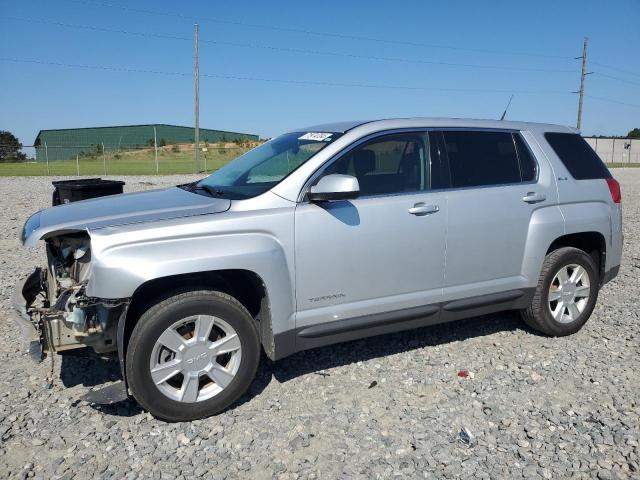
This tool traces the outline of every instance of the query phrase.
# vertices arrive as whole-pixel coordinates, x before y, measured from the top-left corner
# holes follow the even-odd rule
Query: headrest
[[[354,168],[357,177],[361,177],[375,169],[375,152],[371,150],[362,149],[355,152],[353,156]]]
[[[402,158],[400,166],[400,170],[405,173],[409,173],[417,167],[419,166],[420,162],[420,157],[419,153],[415,152],[416,153],[411,153],[407,154]]]

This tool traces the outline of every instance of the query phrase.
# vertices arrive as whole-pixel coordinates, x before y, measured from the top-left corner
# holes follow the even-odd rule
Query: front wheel
[[[563,336],[572,334],[580,330],[590,316],[595,306],[599,291],[597,268],[591,256],[579,249],[570,247],[564,247],[553,251],[546,256],[540,276],[536,292],[528,308],[522,311],[523,318],[528,325],[534,329],[551,336]]]
[[[172,296],[153,306],[142,315],[132,333],[128,345],[126,363],[127,378],[134,398],[153,415],[169,421],[188,421],[213,415],[223,410],[239,398],[248,388],[253,380],[259,362],[260,346],[255,322],[243,306],[231,296],[215,291],[190,291]]]

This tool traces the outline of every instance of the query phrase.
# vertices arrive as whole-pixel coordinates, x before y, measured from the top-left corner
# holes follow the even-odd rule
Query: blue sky
[[[604,65],[590,64],[584,111],[583,132],[587,134],[620,135],[640,125],[640,27],[640,1],[632,0],[615,2],[577,1],[458,1],[454,2],[404,1],[247,2],[242,0],[193,2],[100,0],[0,0],[0,128],[14,132],[24,144],[31,144],[39,129],[146,123],[193,124],[193,23],[196,18],[200,25],[201,126],[273,136],[291,128],[337,120],[408,116],[499,117],[513,91],[514,97],[507,118],[575,125],[578,90],[581,52],[583,36],[589,36],[589,59]],[[163,74],[74,67],[69,65],[156,71]],[[271,80],[317,83],[285,83]]]

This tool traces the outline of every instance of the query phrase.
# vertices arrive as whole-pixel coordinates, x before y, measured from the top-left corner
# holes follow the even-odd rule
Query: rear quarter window
[[[532,155],[529,149],[526,145],[520,134],[514,134],[513,136],[517,147],[517,151],[520,164],[521,173],[523,182],[530,182],[535,180],[537,176],[537,164]]]
[[[579,180],[602,179],[611,178],[611,174],[600,158],[583,138],[579,134],[547,132],[545,138],[574,179]]]

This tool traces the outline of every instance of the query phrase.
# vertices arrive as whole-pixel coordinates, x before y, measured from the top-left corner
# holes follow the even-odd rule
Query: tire
[[[217,291],[198,290],[176,293],[151,307],[142,315],[133,330],[129,340],[126,356],[126,375],[131,392],[140,405],[156,417],[169,421],[189,421],[217,414],[235,402],[248,388],[254,379],[260,357],[260,344],[255,322],[249,313],[235,298]],[[208,334],[196,335],[197,331],[205,332],[210,322],[211,326]],[[161,376],[167,376],[168,380],[162,380]]]
[[[591,256],[581,250],[571,247],[563,247],[549,253],[545,258],[535,294],[527,309],[520,311],[525,323],[535,330],[550,336],[563,336],[570,335],[580,330],[590,316],[596,304],[599,290],[598,270]],[[580,298],[576,294],[574,304],[583,306],[578,315],[573,314],[563,305],[571,305],[571,291],[576,292],[580,289],[584,292],[584,276],[576,288],[568,285],[566,292],[558,289],[557,285],[561,284],[560,277],[556,278],[565,267],[565,274],[576,270],[570,267],[578,265],[584,269],[584,275],[588,275],[589,292],[585,297]],[[557,296],[559,300],[550,302],[550,295]],[[552,309],[555,305],[556,317],[552,313]]]

